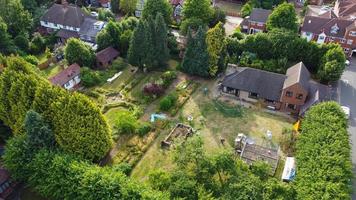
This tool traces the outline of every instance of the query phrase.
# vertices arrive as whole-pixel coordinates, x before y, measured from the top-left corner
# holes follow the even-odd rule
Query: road
[[[350,135],[350,142],[352,146],[352,159],[354,179],[353,180],[353,187],[352,185],[353,190],[352,199],[356,200],[356,58],[353,58],[351,62],[350,66],[347,66],[338,84],[337,91],[336,99],[341,105],[346,106],[350,108],[351,114],[349,122],[349,129],[348,131]]]

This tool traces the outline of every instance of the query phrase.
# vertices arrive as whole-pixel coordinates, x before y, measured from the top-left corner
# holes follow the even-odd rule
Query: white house
[[[74,63],[59,73],[49,79],[50,81],[53,85],[57,85],[64,88],[68,90],[71,90],[80,83],[81,79],[80,78],[80,67],[78,64]]]

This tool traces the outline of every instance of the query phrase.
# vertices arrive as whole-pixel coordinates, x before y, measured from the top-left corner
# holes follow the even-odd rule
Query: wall
[[[246,101],[253,102],[258,102],[258,99],[249,98],[249,92],[245,91],[241,91],[240,89],[239,94],[239,98]]]
[[[281,102],[286,103],[297,105],[304,105],[306,99],[308,94],[308,90],[307,92],[301,85],[297,83],[285,89],[283,89],[281,96]],[[293,95],[291,97],[287,97],[286,94],[287,91],[289,91],[293,92]],[[302,99],[298,99],[296,98],[298,94],[303,94],[303,98]]]

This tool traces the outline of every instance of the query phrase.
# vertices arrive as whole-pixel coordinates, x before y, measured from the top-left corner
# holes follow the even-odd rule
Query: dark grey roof
[[[307,99],[304,105],[301,107],[300,112],[299,114],[302,115],[312,106],[318,103],[323,101],[327,101],[331,100],[331,91],[329,87],[325,85],[318,83],[312,80],[310,80],[309,83],[310,85]]]
[[[53,4],[41,18],[42,21],[44,21],[57,24],[79,28],[83,22],[84,20],[85,15],[84,13],[79,7],[70,5],[54,4]]]
[[[73,38],[79,38],[78,32],[74,31],[64,30],[66,29],[61,29],[57,32],[56,36],[61,37],[59,38],[64,38],[66,39],[75,37]]]
[[[245,91],[257,93],[263,98],[276,101],[279,101],[281,93],[286,76],[281,74],[274,73],[261,70],[252,68],[242,68],[241,70],[233,73],[225,77],[221,85],[228,87]]]
[[[287,88],[297,83],[298,83],[306,90],[304,91],[308,91],[309,89],[310,72],[308,70],[304,65],[302,62],[300,62],[289,68],[288,69],[286,73],[287,78],[286,79],[283,86],[283,89]]]
[[[94,24],[101,21],[88,17],[87,16],[84,20],[84,21],[80,27],[79,35],[84,35],[92,37],[94,37],[94,39],[100,30],[94,28]]]
[[[268,10],[260,8],[254,8],[251,13],[249,19],[251,21],[259,22],[264,23],[266,23],[268,18],[271,13],[271,10]]]
[[[334,37],[338,37],[343,38],[345,35],[346,29],[351,25],[353,25],[353,20],[348,20],[336,18],[328,18],[313,16],[306,16],[303,23],[301,30],[301,31],[305,32],[309,32],[317,34],[324,32],[326,35]],[[332,27],[336,25],[337,26],[339,30],[335,33],[331,32]]]

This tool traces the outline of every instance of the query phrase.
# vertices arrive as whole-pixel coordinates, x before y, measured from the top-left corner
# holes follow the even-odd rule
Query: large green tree
[[[185,0],[184,3],[183,8],[183,12],[184,20],[192,18],[196,18],[200,19],[205,23],[207,24],[211,18],[213,13],[213,8],[212,10],[211,2],[208,0]]]
[[[0,0],[0,16],[5,22],[7,24],[9,33],[14,37],[17,35],[21,33],[28,33],[32,27],[33,22],[32,19],[31,14],[26,10],[24,8],[20,0]]]
[[[172,16],[172,7],[168,2],[167,0],[147,0],[147,1],[144,6],[143,13],[142,11],[142,16],[144,19],[148,19],[150,17],[154,18],[159,12],[163,17],[164,19],[166,24],[170,24]]]
[[[182,70],[187,73],[189,74],[196,75],[204,77],[208,77],[210,75],[209,72],[209,54],[207,50],[206,39],[206,33],[204,29],[200,27],[194,37],[191,32],[192,31],[188,31],[188,38],[187,45],[182,64]]]
[[[69,64],[77,63],[81,66],[93,67],[95,56],[94,52],[91,47],[85,44],[85,43],[78,39],[74,38],[70,38],[67,42],[64,52],[65,52],[65,57]]]
[[[42,115],[42,116],[50,125],[60,149],[66,152],[91,160],[96,160],[101,158],[108,152],[111,147],[112,142],[110,129],[104,117],[101,113],[99,108],[85,96],[77,93],[70,93],[63,89],[58,87],[51,86],[49,82],[41,77],[33,70],[32,66],[21,59],[16,57],[11,57],[7,59],[7,66],[0,76],[0,118],[5,124],[11,128],[15,135],[21,134],[25,129],[24,124],[26,113],[31,109]]]
[[[140,67],[142,69],[145,65],[146,57],[146,53],[149,51],[147,43],[147,36],[146,32],[147,34],[144,21],[140,21],[137,27],[134,31],[131,40],[128,52],[128,59],[130,64]]]
[[[119,49],[119,40],[121,33],[121,31],[118,24],[116,22],[112,21],[110,21],[105,27],[98,35],[97,38],[98,48],[99,50],[107,48],[109,46],[111,46],[117,49]]]
[[[7,54],[8,54],[14,51],[13,46],[13,40],[12,42],[11,37],[8,33],[7,30],[7,26],[5,22],[3,21],[1,17],[0,18],[0,49],[0,53]]]
[[[214,76],[218,73],[217,72],[225,70],[225,69],[227,62],[226,58],[227,54],[226,47],[225,35],[225,31],[222,23],[220,21],[216,26],[208,30],[206,38],[207,48],[207,49],[209,53],[209,72],[210,76]]]
[[[324,82],[328,82],[335,81],[339,80],[345,68],[345,62],[346,60],[345,55],[342,48],[338,45],[334,45],[334,47],[331,47],[325,54],[322,58],[322,61],[319,68],[318,73],[319,78]]]
[[[277,28],[282,28],[296,32],[298,31],[299,27],[297,15],[295,11],[294,5],[289,3],[282,3],[284,4],[280,4],[277,8],[276,7],[268,18],[267,23],[267,29],[270,30]]]
[[[162,68],[162,67],[166,66],[169,58],[169,50],[167,46],[168,35],[167,28],[163,17],[159,12],[156,16],[154,26],[154,53],[154,59],[156,67]]]
[[[120,10],[124,12],[125,14],[132,15],[135,11],[137,4],[137,0],[120,0]]]

